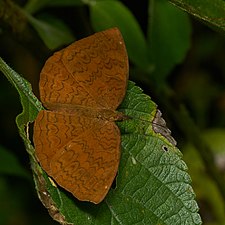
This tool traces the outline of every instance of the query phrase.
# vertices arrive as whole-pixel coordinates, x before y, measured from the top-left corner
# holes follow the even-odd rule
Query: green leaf
[[[174,0],[170,0],[170,2],[174,4],[183,10],[187,12],[215,29],[220,31],[225,34],[225,21],[224,17],[225,13],[225,1],[223,0]]]
[[[126,225],[141,224],[169,224],[186,224],[190,225],[195,224],[201,224],[201,220],[198,212],[198,206],[194,199],[194,194],[190,185],[191,181],[187,171],[186,164],[182,161],[180,152],[169,140],[168,136],[169,132],[165,132],[166,128],[160,118],[156,117],[157,109],[156,104],[136,86],[133,82],[129,82],[125,99],[118,110],[123,112],[128,115],[130,119],[117,123],[121,131],[122,137],[121,161],[116,182],[116,189],[112,188],[103,202],[97,205],[91,203],[79,201],[59,187],[55,186],[41,169],[33,156],[32,158],[32,167],[34,174],[35,182],[39,197],[49,212],[52,217],[61,223],[72,223],[77,225],[106,224],[122,224]],[[10,77],[9,79],[17,82],[12,82],[20,94],[23,107],[23,115],[28,115],[24,121],[17,124],[20,129],[33,119],[41,108],[40,104],[33,95],[27,82],[11,69],[5,70],[5,65],[1,60],[0,67],[5,75]],[[28,136],[22,135],[26,138],[25,143],[30,143]],[[158,126],[158,132],[153,130]],[[29,154],[33,154],[29,149]]]
[[[48,48],[51,49],[55,49],[63,45],[68,44],[74,41],[75,38],[73,36],[69,28],[60,20],[52,16],[48,15],[43,16],[39,18],[35,18],[28,13],[27,14],[24,10],[24,15],[25,15],[30,23],[38,33],[40,37]]]
[[[6,77],[9,81],[17,90],[20,96],[20,99],[23,109],[22,113],[17,116],[16,119],[16,123],[19,130],[19,133],[24,142],[26,149],[30,156],[31,162],[36,161],[35,157],[34,156],[34,149],[29,138],[29,130],[28,132],[29,127],[28,126],[29,122],[33,122],[35,119],[38,113],[41,109],[43,109],[42,105],[33,93],[32,90],[30,83],[22,77],[7,65],[1,57],[0,58],[0,70]]]
[[[55,1],[49,0],[29,0],[25,6],[25,8],[24,9],[31,14],[33,14],[42,9],[49,6],[56,7],[73,6],[77,6],[85,4],[81,1],[83,0],[53,0]]]
[[[17,116],[16,121],[17,125],[19,129],[19,132],[24,141],[27,146],[31,146],[31,144],[28,138],[28,132],[26,133],[24,129],[27,125],[28,123],[33,121],[36,117],[38,112],[42,109],[42,105],[36,97],[32,92],[31,86],[30,83],[13,70],[5,63],[1,57],[0,58],[0,70],[6,77],[9,81],[17,90],[20,96],[20,100],[23,108],[23,112]]]
[[[122,3],[118,1],[108,0],[102,1],[96,1],[94,4],[91,0],[89,4],[90,9],[91,21],[95,31],[99,31],[104,30],[108,28],[114,27],[118,27],[122,34],[125,41],[129,57],[131,61],[139,67],[146,71],[149,70],[149,64],[147,56],[147,45],[146,40],[142,31],[138,23],[133,15],[128,8],[125,7]]]
[[[191,28],[188,16],[184,13],[172,5],[166,0],[151,0],[149,6],[149,24],[148,37],[149,47],[148,49],[150,61],[152,65],[153,69],[151,76],[152,76],[156,83],[160,85],[166,78],[174,67],[174,66],[183,61],[190,46],[190,40]]]

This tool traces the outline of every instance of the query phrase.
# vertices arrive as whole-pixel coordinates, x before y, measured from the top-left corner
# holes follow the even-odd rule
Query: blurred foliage
[[[205,225],[220,225],[224,224],[225,183],[224,178],[225,151],[224,147],[225,107],[225,53],[224,25],[225,5],[223,0],[210,1],[198,0],[145,0],[138,2],[125,0],[121,1],[61,0],[54,1],[44,0],[17,1],[0,0],[0,56],[17,71],[26,76],[25,78],[31,82],[34,92],[38,95],[38,85],[39,73],[46,59],[56,49],[61,48],[74,40],[79,39],[99,30],[114,26],[118,26],[122,32],[127,46],[130,60],[130,79],[134,81],[146,91],[159,106],[180,148],[184,154],[184,158],[188,165],[193,179],[193,185],[200,207],[200,212]],[[8,162],[5,168],[0,168],[0,194],[1,206],[0,225],[39,224],[55,224],[37,198],[31,177],[29,161],[15,124],[15,117],[22,111],[16,91],[12,88],[4,77],[0,75],[0,101],[1,105],[0,116],[1,133],[0,140],[0,150],[1,158]],[[180,105],[185,107],[191,120],[182,119],[179,113]],[[204,144],[196,146],[199,139],[195,140],[196,136],[201,137]],[[171,2],[195,17],[190,16],[174,6]],[[8,164],[16,164],[15,168],[10,168]],[[217,33],[218,29],[222,33]],[[209,148],[204,148],[205,144]]]

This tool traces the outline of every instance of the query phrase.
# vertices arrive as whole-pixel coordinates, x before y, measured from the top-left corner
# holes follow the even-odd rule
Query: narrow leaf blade
[[[183,10],[190,14],[199,19],[203,22],[207,24],[215,29],[221,31],[224,35],[225,31],[225,21],[224,17],[225,13],[225,1],[223,0],[212,0],[214,1],[208,0],[197,0],[199,1],[193,0],[170,0],[170,2],[174,4]]]

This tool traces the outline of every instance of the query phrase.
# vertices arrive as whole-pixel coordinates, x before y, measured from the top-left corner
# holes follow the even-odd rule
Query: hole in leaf
[[[163,144],[162,149],[167,152],[168,151],[169,151],[168,147],[164,145]]]

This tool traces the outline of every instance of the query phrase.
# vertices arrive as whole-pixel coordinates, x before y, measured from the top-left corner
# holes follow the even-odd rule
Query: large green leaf
[[[72,223],[76,225],[85,225],[122,224],[126,225],[141,224],[151,225],[162,224],[186,224],[190,225],[195,224],[201,224],[201,220],[198,212],[198,206],[194,199],[194,194],[190,185],[191,180],[188,174],[186,165],[181,158],[182,154],[172,143],[168,131],[164,126],[163,120],[159,116],[156,105],[147,95],[143,94],[141,89],[136,86],[133,82],[129,82],[125,99],[118,109],[128,115],[131,118],[122,122],[118,122],[122,136],[121,160],[116,183],[116,189],[112,188],[102,203],[96,205],[86,202],[81,202],[60,188],[53,185],[49,178],[39,166],[35,159],[33,151],[30,151],[31,146],[29,138],[24,130],[24,126],[33,121],[36,116],[38,111],[42,108],[40,103],[33,94],[30,86],[28,82],[11,69],[0,59],[0,69],[17,89],[21,97],[21,101],[23,106],[23,113],[19,116],[24,119],[17,120],[17,124],[28,151],[31,157],[31,163],[34,174],[35,182],[39,197],[48,210],[52,217],[62,223]]]
[[[185,11],[197,18],[206,23],[217,30],[219,30],[224,33],[225,33],[225,21],[224,17],[225,13],[225,1],[223,0],[174,0],[170,0],[170,2],[171,2]]]
[[[174,66],[183,61],[190,46],[190,40],[191,28],[188,16],[186,14],[175,7],[166,0],[150,0],[149,9],[149,20],[148,39],[149,47],[148,49],[150,61],[153,69],[151,76],[158,85],[165,81],[166,78],[174,67]]]

